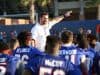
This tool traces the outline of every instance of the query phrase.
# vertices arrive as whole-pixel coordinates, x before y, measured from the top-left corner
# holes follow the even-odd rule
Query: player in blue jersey
[[[66,58],[64,59],[70,60],[73,64],[78,65],[82,62],[84,61],[85,57],[85,55],[77,49],[75,45],[73,43],[73,32],[72,32],[68,30],[65,31],[64,30],[61,34],[61,37],[62,43],[59,54],[60,56]],[[84,59],[83,60],[83,58],[84,58]],[[80,61],[81,60],[83,61]]]
[[[84,35],[82,36],[81,37],[78,42],[78,49],[85,54],[86,60],[85,62],[89,75],[93,74],[92,73],[93,60],[95,55],[95,52],[93,48],[90,48],[86,37]]]
[[[2,41],[0,41],[0,75],[15,75],[15,74],[17,67],[18,58],[15,57],[10,55],[9,54],[10,51],[8,45]]]
[[[19,45],[21,45],[17,48],[16,49],[15,51],[14,49],[13,55],[19,58],[20,58],[19,64],[21,67],[20,69],[22,70],[19,70],[19,74],[22,73],[23,68],[22,67],[26,66],[26,65],[30,59],[31,61],[32,58],[36,58],[35,57],[42,54],[42,52],[41,52],[37,49],[31,46],[32,36],[31,38],[31,33],[27,31],[23,31],[19,33],[17,39],[18,37]]]
[[[93,71],[93,75],[100,75],[100,51],[99,51],[95,54],[94,61],[92,71]]]
[[[60,51],[59,55],[62,57],[63,57],[68,60],[70,60],[73,64],[78,65],[82,62],[79,60],[81,60],[85,57],[84,54],[83,54],[79,51],[78,51],[76,47],[73,43],[73,33],[71,31],[67,30],[65,32],[64,30],[61,34],[62,45]]]
[[[77,49],[75,45],[73,45],[73,32],[69,31],[70,30],[66,30],[62,32],[61,35],[62,45],[60,49],[59,55],[67,60],[71,61],[74,65],[79,66],[79,69],[81,66],[81,69],[80,69],[82,72],[86,70],[82,69],[86,67],[83,66],[83,64],[85,61],[85,55]]]
[[[45,52],[46,54],[40,57],[37,57],[29,62],[23,75],[81,75],[81,74],[78,70],[70,61],[66,60],[63,58],[59,57],[59,50],[61,43],[59,38],[55,36],[48,36],[47,39],[46,43]]]

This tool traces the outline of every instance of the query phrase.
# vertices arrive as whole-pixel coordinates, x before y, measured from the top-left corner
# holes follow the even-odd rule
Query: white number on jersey
[[[3,63],[0,63],[0,75],[5,75],[6,71],[6,67],[2,66]]]
[[[51,68],[44,67],[40,67],[39,75],[47,75],[45,74],[49,75],[53,75],[51,74],[56,75],[65,75],[65,72],[63,70],[59,69],[57,69],[53,71],[53,69]]]
[[[24,63],[22,64],[27,64],[27,59],[28,61],[29,57],[28,55],[22,55],[22,57],[18,54],[16,54],[14,55],[22,60],[20,61]]]

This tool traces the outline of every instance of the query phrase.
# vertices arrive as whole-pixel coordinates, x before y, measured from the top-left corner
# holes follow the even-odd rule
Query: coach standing
[[[32,35],[32,39],[36,40],[35,41],[35,44],[36,48],[37,48],[43,52],[44,52],[45,49],[43,48],[45,48],[46,38],[49,34],[50,35],[49,29],[50,30],[52,26],[59,22],[63,19],[65,18],[63,17],[67,17],[71,15],[70,14],[73,12],[71,11],[70,11],[66,13],[62,16],[56,17],[51,21],[50,22],[48,13],[44,12],[40,14],[39,18],[39,22],[37,23],[36,24],[31,30]]]

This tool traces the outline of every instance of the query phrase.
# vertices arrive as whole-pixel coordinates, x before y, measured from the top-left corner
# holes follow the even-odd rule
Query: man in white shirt
[[[98,53],[100,50],[100,42],[97,41],[95,47],[95,49]]]
[[[40,49],[39,50],[44,52],[45,48],[46,38],[49,34],[50,35],[49,29],[50,30],[52,26],[59,22],[65,17],[71,16],[69,15],[73,12],[71,11],[70,11],[66,13],[65,12],[64,16],[55,17],[52,21],[49,21],[49,17],[48,13],[45,12],[40,15],[39,21],[40,22],[36,23],[36,25],[31,29],[32,37],[35,41],[35,44],[36,48]]]

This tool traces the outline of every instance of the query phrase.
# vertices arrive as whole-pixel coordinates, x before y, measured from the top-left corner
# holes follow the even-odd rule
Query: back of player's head
[[[78,43],[78,45],[79,47],[85,49],[83,48],[88,48],[88,43],[87,38],[83,35],[84,36],[80,36],[77,41]],[[79,38],[80,38],[80,39],[79,40]]]
[[[0,52],[4,51],[9,49],[9,48],[8,44],[1,40],[0,41]]]
[[[15,50],[19,45],[19,43],[17,39],[11,39],[9,42],[9,46],[11,50]]]
[[[20,46],[21,45],[26,43],[26,40],[30,40],[32,35],[31,32],[25,31],[23,31],[19,33],[17,38],[19,42]]]
[[[95,35],[91,34],[87,35],[87,37],[89,40],[90,41],[94,40],[97,41],[97,39]]]
[[[45,52],[50,54],[57,54],[58,52],[60,47],[61,41],[59,37],[55,36],[48,36],[46,42]],[[57,53],[56,53],[56,52],[57,52]]]
[[[64,31],[61,33],[61,39],[63,43],[67,43],[71,41],[73,41],[73,32],[72,32],[68,30]]]

